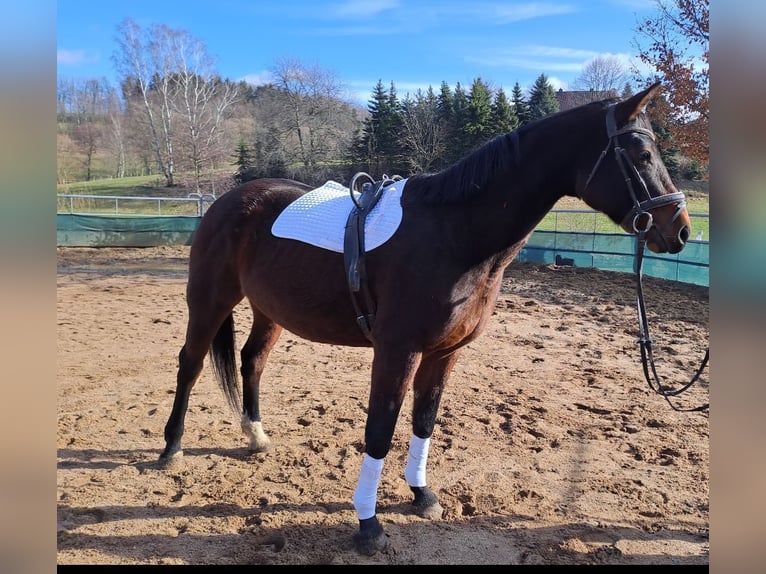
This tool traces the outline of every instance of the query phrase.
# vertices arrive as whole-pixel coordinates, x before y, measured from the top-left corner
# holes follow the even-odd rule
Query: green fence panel
[[[625,234],[557,232],[553,231],[535,230],[526,246],[519,255],[517,260],[545,264],[570,265],[580,267],[591,267],[609,271],[634,272],[636,237]],[[644,275],[705,286],[709,286],[709,242],[690,240],[680,254],[655,254],[645,250],[643,269]]]
[[[62,214],[57,214],[57,246],[102,247],[144,247],[164,245],[190,245],[201,218],[192,216],[159,216],[155,217],[143,216],[130,217],[122,216],[101,216]]]
[[[62,246],[111,247],[142,247],[164,245],[190,245],[201,218],[188,216],[133,216],[102,216],[57,214],[57,245]],[[535,263],[565,265],[623,272],[634,272],[635,237],[626,234],[569,232],[535,230],[528,243],[518,256],[518,260]],[[644,275],[700,285],[709,286],[709,242],[691,240],[680,254],[656,254],[646,251],[643,268]]]

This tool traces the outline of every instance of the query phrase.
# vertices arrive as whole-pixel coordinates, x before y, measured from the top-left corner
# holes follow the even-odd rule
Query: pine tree
[[[380,119],[380,148],[384,160],[383,173],[376,174],[375,178],[384,173],[390,175],[401,173],[406,167],[404,147],[401,141],[401,132],[403,125],[403,110],[393,80],[389,86],[387,105]]]
[[[382,163],[381,134],[383,130],[383,117],[387,114],[388,100],[388,95],[381,80],[379,79],[368,102],[368,109],[369,115],[365,120],[360,136],[354,144],[354,151],[355,163],[359,163],[363,170],[371,174],[380,172]]]
[[[240,140],[236,147],[233,165],[237,166],[237,170],[234,177],[237,182],[247,181],[249,172],[255,167],[255,155],[253,149],[244,140]]]
[[[446,81],[442,81],[438,98],[437,106],[438,116],[440,120],[446,123],[450,123],[452,119],[454,106],[454,97],[451,89],[449,85]]]
[[[504,90],[501,88],[496,92],[492,107],[491,123],[493,131],[491,135],[504,134],[512,131],[517,128],[519,124],[519,120],[515,113],[515,111],[508,100]]]
[[[536,80],[530,92],[529,103],[530,118],[533,120],[539,119],[559,111],[559,106],[555,92],[546,75],[542,73]]]
[[[452,163],[462,158],[470,149],[465,139],[465,133],[462,128],[467,123],[469,101],[468,96],[459,81],[456,85],[453,96],[452,116],[448,127],[450,138],[446,156],[447,163]]]
[[[515,114],[518,119],[519,126],[522,126],[531,120],[528,104],[524,96],[521,88],[518,82],[516,82],[513,87],[511,100],[513,104]]]
[[[361,134],[354,143],[352,156],[354,164],[359,165],[375,179],[385,174],[392,175],[401,172],[406,165],[400,134],[403,123],[403,111],[393,82],[391,82],[389,89],[385,89],[380,79],[374,89],[368,104],[369,116],[365,119]]]
[[[493,128],[491,123],[492,107],[492,95],[489,86],[479,78],[476,78],[472,84],[466,112],[466,120],[463,126],[465,147],[470,151],[478,147],[489,139],[493,133]]]

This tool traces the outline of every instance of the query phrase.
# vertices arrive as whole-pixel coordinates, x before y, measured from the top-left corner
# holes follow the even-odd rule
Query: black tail
[[[214,373],[233,411],[237,414],[242,414],[242,404],[240,395],[235,352],[235,339],[233,315],[230,313],[223,323],[214,337],[210,350],[210,355]]]

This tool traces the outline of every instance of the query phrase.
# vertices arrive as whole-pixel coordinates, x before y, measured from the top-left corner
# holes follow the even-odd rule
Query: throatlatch
[[[344,264],[352,302],[356,315],[356,319],[359,326],[366,338],[372,341],[372,327],[374,322],[376,306],[369,289],[367,278],[365,260],[365,222],[367,217],[381,198],[385,187],[403,178],[397,175],[390,178],[384,174],[381,180],[375,181],[368,173],[360,172],[352,177],[349,187],[351,198],[354,204],[346,223],[344,235]],[[361,186],[360,197],[355,196],[355,187],[360,179],[368,179]]]

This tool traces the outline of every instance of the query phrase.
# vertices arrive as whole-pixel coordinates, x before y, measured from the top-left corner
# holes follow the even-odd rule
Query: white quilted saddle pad
[[[297,240],[336,252],[343,253],[345,227],[349,214],[354,206],[348,188],[334,181],[328,181],[324,185],[305,194],[297,199],[281,212],[272,227],[272,233],[278,237]],[[378,202],[368,216],[365,223],[365,251],[370,251],[386,242],[394,233],[401,222],[402,214],[400,199],[406,180],[400,180],[387,186]]]

